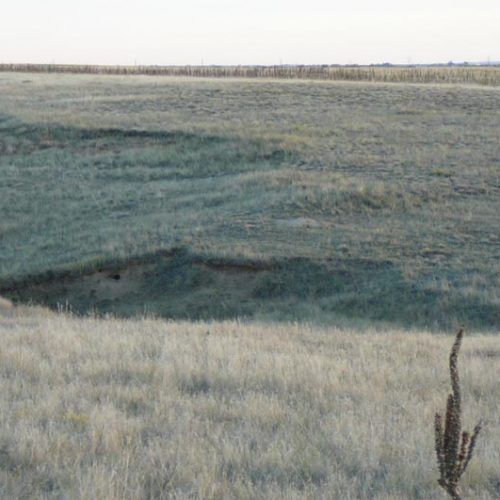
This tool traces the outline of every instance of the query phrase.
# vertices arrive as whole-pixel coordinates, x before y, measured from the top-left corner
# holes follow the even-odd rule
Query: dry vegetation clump
[[[475,427],[472,436],[469,432],[461,430],[462,424],[461,391],[457,363],[458,355],[463,337],[463,328],[458,333],[450,354],[450,372],[452,388],[452,394],[448,395],[446,414],[443,428],[443,417],[437,412],[435,416],[435,445],[440,473],[439,483],[453,499],[460,500],[458,484],[472,457],[478,435],[482,428],[481,420]]]
[[[433,451],[433,440],[428,425],[443,389],[436,381],[444,372],[441,361],[448,349],[446,337],[425,332],[358,330],[351,327],[323,329],[302,324],[226,322],[168,322],[146,319],[128,320],[81,318],[20,307],[12,317],[0,319],[0,498],[78,498],[139,499],[149,498],[258,499],[443,499],[443,494],[435,485],[435,466],[429,459]],[[487,435],[477,443],[478,452],[463,478],[463,495],[480,500],[497,498],[500,491],[500,424],[498,375],[500,358],[496,336],[471,335],[465,352],[468,383],[462,394],[471,404],[464,409],[464,418],[488,417]]]

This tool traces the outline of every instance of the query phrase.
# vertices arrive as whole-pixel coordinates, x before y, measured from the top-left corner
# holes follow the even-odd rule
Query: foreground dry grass
[[[434,411],[440,410],[449,388],[447,360],[452,337],[418,332],[351,331],[347,328],[322,330],[304,325],[221,323],[173,323],[149,320],[125,321],[74,318],[37,309],[20,309],[0,317],[0,409],[0,498],[101,498],[112,499],[145,498],[445,498],[438,487],[432,435]],[[460,362],[466,426],[483,416],[487,423],[463,483],[464,497],[482,499],[500,497],[500,351],[497,337],[472,334],[466,338]]]

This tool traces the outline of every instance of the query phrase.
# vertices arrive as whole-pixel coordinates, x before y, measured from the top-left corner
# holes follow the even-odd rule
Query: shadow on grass
[[[202,320],[264,317],[282,320],[302,320],[323,323],[336,316],[393,323],[398,326],[442,329],[455,328],[458,322],[470,329],[493,329],[500,323],[500,308],[449,292],[438,292],[421,289],[414,283],[406,281],[398,268],[389,262],[376,262],[362,259],[314,261],[300,258],[293,258],[269,262],[234,260],[218,260],[194,255],[183,248],[112,262],[91,263],[79,269],[45,273],[0,285],[0,293],[16,301],[42,304],[55,309],[66,306],[78,314],[96,313],[127,317],[149,315],[172,319]]]
[[[229,137],[180,131],[109,128],[84,128],[63,126],[55,124],[29,124],[23,123],[7,115],[0,115],[0,153],[8,155],[30,154],[34,152],[54,148],[60,150],[69,149],[73,151],[83,150],[102,151],[107,149],[123,147],[124,142],[128,148],[156,145],[184,145],[190,149],[199,149],[205,147],[225,146],[229,147],[239,147],[238,152],[245,157],[278,162],[290,157],[291,153],[285,151],[270,143],[249,140],[244,141]]]
[[[47,147],[46,141],[56,141],[61,140],[68,144],[68,141],[75,141],[105,139],[128,139],[132,138],[147,139],[158,141],[171,141],[180,136],[187,138],[199,138],[199,135],[182,132],[155,130],[127,129],[115,128],[84,128],[63,126],[52,124],[28,124],[21,122],[10,116],[6,115],[0,115],[0,133],[3,135],[26,140],[34,146]],[[224,140],[216,136],[206,136],[205,139],[210,140]]]

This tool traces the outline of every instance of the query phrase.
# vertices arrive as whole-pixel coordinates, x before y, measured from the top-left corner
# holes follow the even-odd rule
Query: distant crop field
[[[500,85],[500,66],[379,66],[300,65],[256,66],[119,66],[44,64],[0,64],[0,72],[74,73],[79,74],[136,75],[204,77],[231,78],[304,79],[319,80],[430,83],[450,83],[472,84],[496,86]]]
[[[0,293],[12,299],[121,315],[150,314],[179,319],[246,318],[304,320],[329,323],[345,318],[438,329],[461,325],[498,332],[500,321],[500,236],[498,226],[500,207],[500,89],[493,86],[203,78],[2,72],[0,76]]]

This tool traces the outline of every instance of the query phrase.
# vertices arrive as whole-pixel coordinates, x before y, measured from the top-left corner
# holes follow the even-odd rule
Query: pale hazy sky
[[[0,62],[127,64],[203,64],[356,63],[409,63],[500,60],[500,0],[354,0],[341,2],[334,0],[180,0],[176,2],[168,0],[0,0]]]

